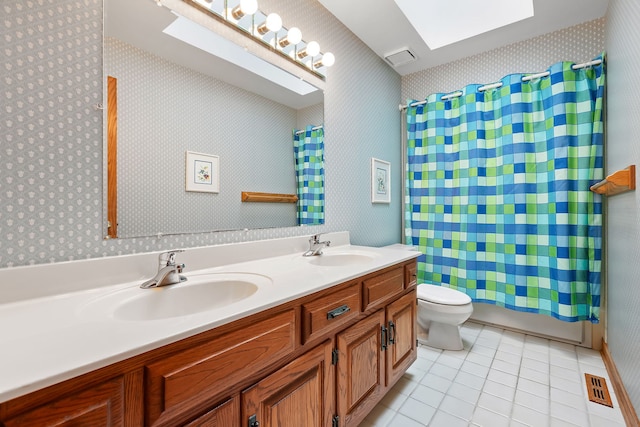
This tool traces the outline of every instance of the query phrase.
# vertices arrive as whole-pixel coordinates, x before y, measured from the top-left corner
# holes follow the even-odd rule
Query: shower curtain
[[[431,282],[463,291],[474,301],[493,304],[515,310],[545,314],[566,321],[588,320],[596,324],[599,320],[602,216],[601,197],[588,190],[590,186],[603,178],[603,111],[605,76],[604,65],[574,70],[570,61],[551,65],[550,76],[523,82],[521,73],[504,77],[500,88],[478,92],[479,85],[466,86],[459,97],[443,100],[443,94],[431,94],[424,104],[407,107],[407,146],[405,222],[405,242],[421,249],[418,265],[418,282]]]
[[[303,131],[294,131],[294,153],[297,188],[297,220],[299,225],[313,225],[324,224],[324,132],[322,126],[309,126]]]

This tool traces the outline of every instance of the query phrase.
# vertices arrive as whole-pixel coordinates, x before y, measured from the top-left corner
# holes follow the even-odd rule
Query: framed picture
[[[372,203],[390,203],[390,163],[385,161],[373,158],[371,160],[371,199]]]
[[[186,191],[219,193],[219,157],[214,155],[186,151],[186,166],[185,171]]]

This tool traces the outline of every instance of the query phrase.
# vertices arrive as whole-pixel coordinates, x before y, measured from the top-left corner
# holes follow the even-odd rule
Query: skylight
[[[504,26],[529,18],[534,15],[533,0],[394,0],[397,5],[431,50],[446,46]]]

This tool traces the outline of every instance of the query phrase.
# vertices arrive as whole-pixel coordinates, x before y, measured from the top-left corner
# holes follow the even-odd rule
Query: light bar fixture
[[[330,52],[321,53],[320,45],[315,41],[304,42],[300,29],[294,26],[288,29],[283,26],[282,18],[276,13],[266,14],[259,10],[257,0],[181,0],[191,5],[230,26],[251,38],[265,44],[272,50],[320,78],[325,79],[328,67],[332,66],[335,62],[335,56]],[[162,0],[153,0],[159,3]]]

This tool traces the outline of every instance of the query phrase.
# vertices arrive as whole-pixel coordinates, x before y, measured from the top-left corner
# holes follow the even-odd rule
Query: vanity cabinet
[[[217,406],[213,409],[189,423],[184,425],[184,427],[240,427],[240,420],[239,416],[240,412],[240,399],[238,395],[236,395]]]
[[[74,427],[79,426],[106,426],[111,427],[141,425],[143,410],[141,397],[142,391],[142,372],[138,369],[123,375],[119,375],[103,381],[103,372],[99,371],[27,395],[0,405],[0,427],[50,426]]]
[[[296,311],[292,308],[267,318],[258,320],[249,327],[228,332],[201,344],[161,358],[145,367],[146,389],[146,425],[173,425],[180,420],[185,412],[195,410],[220,397],[226,386],[240,383],[253,378],[276,361],[292,353],[296,346]]]
[[[337,407],[339,419],[344,421],[344,426],[358,425],[396,382],[416,359],[416,292],[414,288],[408,293],[339,334],[337,338],[338,359],[337,368]]]
[[[226,324],[35,392],[0,404],[0,426],[105,426],[272,427],[356,427],[397,381],[416,358],[416,310],[415,259],[388,267]]]
[[[334,380],[335,376],[332,361],[333,342],[329,340],[299,357],[282,368],[259,382],[242,393],[242,424],[247,426],[264,427],[320,427],[331,426],[332,420],[335,413],[334,398]]]

